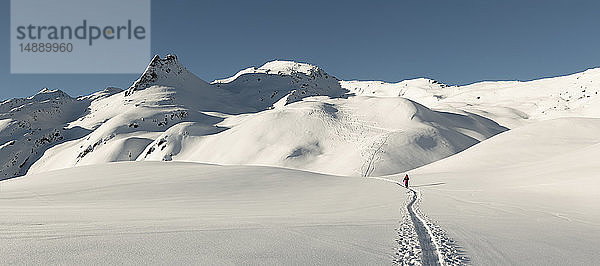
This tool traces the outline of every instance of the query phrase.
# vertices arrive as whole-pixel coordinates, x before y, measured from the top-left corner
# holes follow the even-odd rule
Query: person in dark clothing
[[[404,183],[406,188],[408,188],[409,177],[407,173],[404,178]]]

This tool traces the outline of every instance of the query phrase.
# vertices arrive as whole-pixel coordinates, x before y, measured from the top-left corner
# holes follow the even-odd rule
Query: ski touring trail
[[[413,227],[417,234],[421,250],[421,261],[423,265],[443,265],[443,261],[441,259],[441,255],[437,246],[432,240],[431,234],[432,235],[431,231],[421,219],[415,212],[413,207],[416,201],[417,201],[418,195],[416,191],[412,189],[409,189],[413,195],[412,199],[407,206],[407,210],[413,223]]]
[[[447,236],[445,232],[438,226],[434,224],[422,214],[418,207],[421,200],[420,192],[411,188],[407,188],[407,203],[406,208],[403,208],[403,218],[397,231],[398,235],[396,241],[399,246],[393,263],[400,265],[464,265],[468,264],[470,260],[455,242]],[[404,188],[402,183],[391,179],[375,177],[369,177],[394,183]]]

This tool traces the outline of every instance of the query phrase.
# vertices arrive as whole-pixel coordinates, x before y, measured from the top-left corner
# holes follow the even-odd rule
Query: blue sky
[[[274,59],[287,59],[315,64],[341,79],[382,80],[391,82],[420,77],[428,77],[449,84],[466,84],[484,80],[526,80],[572,73],[600,66],[600,1],[555,0],[549,1],[506,0],[500,1],[463,0],[453,1],[375,1],[234,1],[152,0],[152,53],[163,55],[174,52],[189,70],[208,81],[229,76],[246,67],[257,66]],[[0,4],[0,36],[4,36],[0,44],[0,99],[29,96],[45,87],[62,89],[72,95],[83,95],[111,86],[126,88],[136,79],[138,75],[64,75],[10,74],[9,35],[10,16],[9,1],[5,0]]]

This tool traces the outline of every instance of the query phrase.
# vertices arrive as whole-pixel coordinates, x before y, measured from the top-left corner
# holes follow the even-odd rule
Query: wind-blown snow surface
[[[396,248],[395,237],[401,208],[404,203],[404,194],[399,192],[399,188],[381,180],[323,175],[300,171],[265,167],[235,166],[221,166],[173,162],[128,162],[105,165],[84,166],[7,180],[1,182],[0,205],[2,233],[0,237],[0,264],[164,264],[271,264],[275,265],[308,264],[332,265],[337,264],[378,265],[392,264]]]
[[[598,190],[600,183],[600,119],[584,118],[563,118],[531,124],[497,135],[459,154],[412,171],[412,180],[415,188],[422,191],[422,211],[433,219],[467,250],[474,264],[487,265],[568,265],[593,265],[600,261],[600,194]]]

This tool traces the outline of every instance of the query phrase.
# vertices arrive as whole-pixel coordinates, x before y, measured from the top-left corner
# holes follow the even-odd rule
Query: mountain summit
[[[143,73],[125,92],[125,96],[129,96],[135,92],[135,91],[142,90],[151,86],[156,85],[171,87],[203,86],[207,86],[207,83],[190,72],[182,65],[180,64],[176,55],[168,54],[164,59],[157,55],[155,55]]]
[[[316,66],[310,64],[291,61],[279,60],[275,60],[266,63],[260,67],[253,67],[242,70],[238,72],[233,76],[228,78],[223,79],[219,79],[212,82],[213,84],[218,83],[228,83],[233,81],[239,77],[243,75],[250,74],[261,74],[282,75],[280,76],[289,75],[294,75],[300,73],[312,77],[323,77],[327,79],[331,78],[336,79],[335,77],[329,75],[322,69]]]
[[[214,81],[210,84],[237,95],[246,104],[258,110],[262,110],[274,107],[282,106],[302,100],[303,98],[315,96],[326,96],[332,98],[337,98],[344,97],[349,91],[341,87],[338,79],[328,74],[322,69],[316,66],[304,63],[275,60],[267,63],[260,67],[251,67],[238,72],[232,77]]]
[[[340,175],[384,175],[405,171],[450,156],[506,130],[533,121],[568,116],[600,117],[600,71],[592,70],[567,76],[526,82],[485,82],[462,86],[449,86],[424,78],[391,83],[376,81],[342,81],[316,66],[292,61],[270,61],[259,67],[247,68],[226,79],[216,80],[209,84],[186,69],[174,54],[163,57],[156,56],[151,60],[143,74],[126,90],[111,88],[86,96],[72,98],[62,91],[44,89],[32,97],[7,100],[0,103],[0,179],[75,166],[120,161],[172,160],[225,164],[258,164],[294,168]]]

